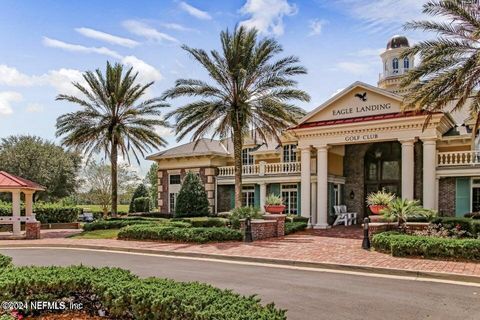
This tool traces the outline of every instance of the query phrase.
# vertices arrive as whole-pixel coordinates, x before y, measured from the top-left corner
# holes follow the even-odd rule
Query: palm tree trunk
[[[111,182],[112,187],[111,200],[111,211],[112,217],[116,217],[117,216],[117,212],[118,190],[118,184],[117,177],[118,179],[117,170],[118,150],[118,146],[116,141],[113,141],[112,145],[111,154]]]
[[[234,157],[235,181],[235,208],[238,208],[242,206],[242,153],[243,143],[240,129],[239,131],[234,129],[233,132]]]

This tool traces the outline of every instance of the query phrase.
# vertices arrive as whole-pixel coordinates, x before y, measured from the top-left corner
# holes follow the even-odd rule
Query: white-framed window
[[[409,69],[409,58],[407,57],[405,57],[403,61],[403,66],[405,70]]]
[[[173,213],[174,211],[175,213],[176,202],[178,193],[169,193],[169,212]]]
[[[242,151],[242,164],[245,165],[253,165],[254,163],[254,156],[250,153],[254,151],[254,148],[244,148]]]
[[[480,177],[473,177],[471,181],[471,212],[479,212],[480,210]]]
[[[244,185],[246,186],[242,186],[242,206],[247,207],[254,207],[255,205],[255,186],[253,185]]]
[[[170,185],[174,185],[181,184],[181,178],[180,174],[173,174],[169,175],[169,183]]]
[[[281,185],[281,196],[286,207],[285,209],[285,213],[290,214],[297,214],[298,212],[298,202],[297,204],[298,196],[298,191],[297,184],[285,184]]]
[[[296,162],[297,160],[297,155],[296,151],[297,149],[297,145],[295,144],[287,144],[283,146],[283,162]]]
[[[399,63],[398,59],[396,58],[395,57],[392,61],[392,65],[393,73],[398,73]]]

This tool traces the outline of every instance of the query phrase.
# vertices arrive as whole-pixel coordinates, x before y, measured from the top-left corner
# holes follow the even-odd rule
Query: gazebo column
[[[20,190],[13,190],[12,193],[12,216],[15,218],[19,218],[21,214],[20,197]],[[19,221],[14,221],[13,224],[13,235],[16,236],[20,236],[21,234],[21,222]]]
[[[32,191],[24,191],[25,199],[25,212],[26,216],[32,216],[33,214],[33,196],[34,192]]]

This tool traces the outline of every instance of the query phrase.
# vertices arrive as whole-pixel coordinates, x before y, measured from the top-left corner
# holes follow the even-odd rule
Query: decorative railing
[[[272,163],[260,162],[259,164],[253,165],[242,165],[242,175],[246,176],[259,175],[257,176],[269,175],[292,174],[296,174],[300,173],[301,169],[300,162],[290,162]],[[235,171],[234,166],[227,166],[225,167],[219,167],[219,177],[225,177],[234,176]]]
[[[12,224],[19,221],[20,222],[33,222],[37,221],[34,213],[30,216],[0,216],[0,224]]]
[[[463,166],[476,165],[480,164],[480,150],[473,151],[468,151],[446,152],[442,152],[438,153],[438,166]]]

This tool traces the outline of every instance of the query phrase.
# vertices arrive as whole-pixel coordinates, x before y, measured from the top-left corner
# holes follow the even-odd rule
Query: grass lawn
[[[79,234],[74,235],[69,238],[82,239],[116,239],[119,231],[121,229],[106,229],[108,230],[103,230],[85,231]]]
[[[103,210],[102,206],[100,205],[90,205],[87,204],[83,205],[77,205],[77,207],[85,209],[96,212],[102,212]],[[118,212],[123,212],[127,213],[129,208],[129,205],[125,204],[126,205],[119,204],[118,207]],[[110,208],[109,209],[110,211]]]

